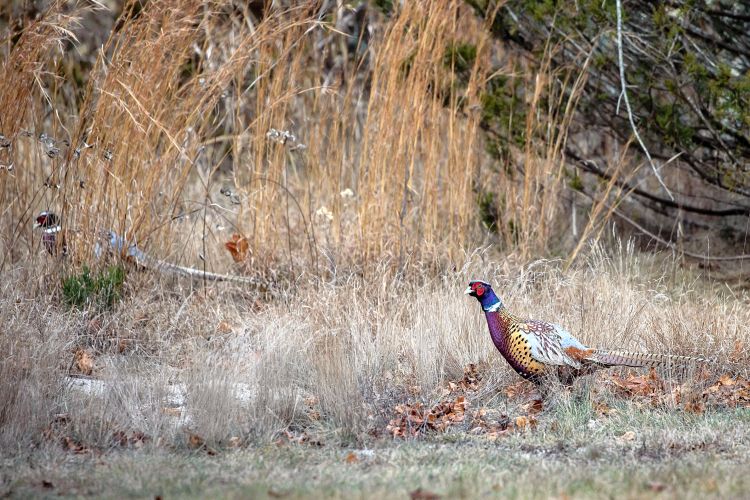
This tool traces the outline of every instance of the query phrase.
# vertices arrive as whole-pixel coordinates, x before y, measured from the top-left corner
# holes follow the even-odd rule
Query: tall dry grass
[[[316,4],[271,11],[256,25],[233,11],[228,3],[152,2],[140,10],[128,2],[99,53],[79,98],[71,102],[61,98],[63,88],[72,84],[58,77],[61,64],[52,48],[59,38],[75,36],[65,30],[81,12],[68,13],[65,1],[53,4],[43,19],[26,27],[19,43],[10,49],[3,80],[2,103],[19,111],[2,125],[3,133],[14,140],[12,159],[18,168],[1,176],[4,212],[7,249],[31,238],[26,228],[34,211],[47,207],[63,214],[68,226],[84,237],[109,226],[126,233],[150,251],[198,264],[196,244],[212,265],[221,267],[228,255],[219,252],[227,234],[217,234],[217,224],[249,236],[254,267],[293,266],[296,261],[317,273],[319,251],[360,264],[389,253],[402,264],[408,256],[463,248],[472,233],[473,198],[471,180],[479,162],[476,119],[459,117],[456,102],[444,107],[445,46],[461,36],[455,1],[436,8],[416,4],[400,11],[357,59],[344,57],[342,72],[355,73],[356,65],[368,65],[372,76],[368,83],[321,85],[321,67],[314,50],[336,32],[319,18]],[[271,128],[293,132],[304,147],[292,151],[267,136]],[[463,97],[469,105],[477,101],[483,71],[478,63]],[[58,153],[34,140],[42,131],[71,146],[54,145]],[[71,244],[72,254],[87,260],[87,245]],[[235,206],[218,191],[228,187],[236,194]],[[484,44],[488,34],[479,32],[471,35]],[[22,130],[33,130],[34,138],[23,137]],[[353,197],[340,196],[349,189]]]
[[[584,264],[563,273],[561,261],[539,261],[528,265],[486,262],[478,254],[457,272],[408,285],[396,277],[377,282],[353,276],[336,284],[297,290],[290,298],[259,309],[229,293],[176,295],[133,284],[127,299],[112,314],[97,316],[82,310],[64,316],[35,297],[34,289],[16,280],[4,283],[0,300],[1,320],[8,334],[0,336],[4,400],[0,436],[3,446],[56,445],[65,437],[84,447],[102,449],[120,445],[116,435],[144,433],[152,445],[182,448],[190,447],[190,436],[198,436],[212,447],[265,442],[287,432],[329,442],[368,442],[383,431],[397,404],[415,400],[433,404],[441,398],[447,381],[461,379],[465,365],[479,363],[484,380],[480,394],[471,396],[471,405],[507,408],[503,388],[519,379],[493,347],[477,303],[461,293],[468,278],[480,276],[491,281],[513,313],[560,323],[590,346],[713,357],[720,363],[708,369],[716,376],[724,372],[724,363],[748,367],[747,352],[737,348],[747,341],[750,310],[745,303],[707,288],[690,276],[672,272],[679,262],[634,254],[631,247],[614,254],[598,250]],[[94,358],[93,380],[65,378],[77,348],[86,348]],[[681,403],[676,400],[664,409],[678,409]]]
[[[342,269],[378,273],[381,262],[396,273],[430,262],[445,267],[461,261],[466,252],[494,239],[528,258],[546,252],[559,234],[560,201],[566,189],[562,153],[585,73],[576,67],[553,71],[548,63],[557,47],[549,47],[541,67],[518,61],[492,42],[490,30],[457,1],[434,3],[408,2],[386,18],[373,7],[367,13],[368,24],[352,35],[341,31],[348,9],[321,12],[321,4],[310,2],[287,8],[269,8],[260,20],[223,2],[126,2],[108,37],[86,67],[74,58],[75,34],[90,18],[86,7],[54,1],[41,19],[24,26],[18,44],[7,44],[0,103],[18,111],[4,116],[0,131],[14,142],[7,157],[17,168],[0,173],[4,267],[40,252],[29,223],[39,209],[61,212],[72,235],[70,262],[91,262],[91,239],[102,229],[115,228],[151,253],[184,264],[216,270],[271,275],[334,275]],[[498,59],[508,61],[500,72],[524,83],[526,143],[513,154],[524,175],[496,169],[485,153],[480,126],[483,92]],[[500,240],[479,223],[478,196],[486,191],[495,194]],[[237,269],[222,246],[235,231],[249,238],[251,256]],[[475,46],[476,56],[459,79],[448,49],[459,44]],[[42,132],[55,139],[37,140]]]

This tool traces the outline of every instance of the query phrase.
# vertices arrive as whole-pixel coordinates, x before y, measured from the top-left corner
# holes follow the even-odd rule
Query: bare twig
[[[640,183],[632,185],[620,180],[616,180],[617,186],[628,192],[655,202],[665,207],[674,208],[693,213],[710,216],[720,217],[750,215],[750,207],[746,206],[736,206],[732,208],[717,209],[705,208],[698,206],[681,203],[657,196],[643,189],[639,188]],[[594,161],[584,159],[580,156],[571,148],[566,148],[565,155],[573,160],[585,171],[593,174],[608,181],[612,177],[606,171],[596,165]],[[722,200],[712,200],[721,203],[729,203]]]
[[[627,85],[625,75],[623,58],[622,31],[622,9],[621,0],[616,0],[617,26],[617,44],[619,71],[621,84],[621,90],[620,97],[625,104],[626,109],[631,128],[636,139],[647,158],[654,174],[661,185],[672,201],[674,201],[674,197],[665,184],[654,162],[637,129],[633,116],[627,92]],[[619,110],[619,99],[618,101],[618,112]]]
[[[693,253],[680,248],[673,242],[664,239],[646,229],[641,225],[614,207],[603,201],[598,201],[591,195],[583,191],[578,191],[595,203],[600,203],[605,207],[613,214],[617,216],[624,221],[656,242],[666,247],[676,251],[686,256],[697,259],[707,261],[731,261],[750,260],[750,254],[743,254],[731,256],[712,256],[704,254]]]

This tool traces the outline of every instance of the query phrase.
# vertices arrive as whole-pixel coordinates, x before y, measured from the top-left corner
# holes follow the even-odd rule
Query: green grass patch
[[[94,273],[88,266],[84,266],[80,272],[63,278],[62,285],[62,292],[65,303],[72,307],[82,308],[92,305],[101,309],[111,309],[121,297],[126,273],[122,266],[115,265]]]

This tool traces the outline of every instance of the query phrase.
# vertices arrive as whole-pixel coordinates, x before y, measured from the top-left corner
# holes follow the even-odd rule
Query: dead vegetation
[[[410,437],[483,428],[491,433],[507,430],[503,418],[522,430],[539,419],[534,390],[513,385],[518,379],[493,348],[476,305],[461,299],[462,284],[479,272],[493,280],[511,309],[521,315],[555,319],[592,346],[710,356],[716,363],[695,367],[688,373],[621,373],[610,369],[578,387],[601,415],[620,400],[668,411],[695,413],[749,407],[746,337],[749,309],[744,302],[684,283],[669,282],[665,276],[621,275],[614,260],[599,257],[587,267],[561,273],[559,262],[496,266],[476,259],[459,271],[414,285],[397,278],[377,284],[353,277],[343,284],[288,290],[284,299],[256,307],[229,287],[173,294],[157,292],[143,277],[134,276],[124,300],[111,312],[92,309],[68,311],[38,296],[35,287],[6,282],[2,293],[4,377],[3,441],[10,446],[47,445],[71,438],[82,449],[106,450],[133,433],[156,445],[190,449],[193,436],[212,450],[284,438],[318,442],[368,442],[388,436]],[[642,260],[636,267],[646,269],[650,264]],[[486,422],[487,411],[496,416]]]
[[[265,275],[310,273],[318,276],[354,266],[365,269],[387,255],[403,270],[414,260],[460,255],[469,236],[478,234],[473,211],[482,150],[475,113],[464,113],[477,105],[485,74],[486,36],[471,15],[458,15],[457,3],[443,3],[440,8],[409,5],[370,40],[361,40],[361,49],[322,17],[313,4],[271,10],[256,23],[227,4],[156,2],[141,9],[127,2],[102,50],[98,52],[77,99],[67,99],[71,83],[60,74],[66,63],[55,58],[54,43],[75,44],[74,34],[65,28],[86,10],[62,1],[52,4],[42,18],[26,26],[20,43],[9,47],[2,97],[4,108],[20,106],[27,112],[1,124],[1,133],[13,143],[7,152],[15,168],[0,177],[1,206],[5,207],[4,247],[17,250],[3,266],[36,253],[28,227],[31,215],[43,208],[60,212],[82,241],[71,246],[77,260],[90,260],[90,235],[109,227],[126,234],[150,252],[195,265],[221,268],[229,265],[221,246],[235,232],[248,241],[247,259],[235,271]],[[451,90],[450,67],[444,61],[446,47],[465,38],[480,47],[465,86]],[[36,50],[24,51],[26,38],[48,32],[49,40],[29,42]],[[354,54],[338,46],[339,38],[353,45]]]
[[[492,61],[504,56],[489,34],[491,27],[455,2],[407,2],[387,19],[371,8],[363,25],[359,10],[321,11],[313,4],[267,10],[260,18],[227,2],[126,2],[102,48],[90,54],[87,69],[75,86],[70,80],[81,69],[70,56],[77,28],[91,18],[84,4],[56,1],[38,18],[8,23],[4,51],[0,107],[20,111],[0,116],[0,132],[10,143],[0,148],[0,274],[0,448],[11,453],[59,453],[87,458],[125,454],[226,457],[230,452],[262,453],[269,446],[324,456],[337,446],[401,448],[402,438],[417,447],[464,440],[517,453],[571,440],[582,447],[591,432],[607,454],[642,438],[631,421],[641,419],[665,451],[670,440],[695,444],[717,418],[746,430],[749,310],[746,295],[692,269],[677,255],[643,255],[609,235],[614,207],[624,199],[617,182],[634,160],[623,154],[611,159],[611,182],[603,183],[580,224],[564,224],[570,186],[561,156],[584,76],[573,68],[534,67],[516,59],[500,77],[523,81],[528,90],[514,101],[524,112],[525,144],[509,144],[504,168],[489,160],[480,125]],[[460,294],[469,278],[487,278],[518,315],[555,320],[592,346],[712,357],[717,362],[677,380],[672,374],[610,372],[587,378],[543,408],[494,350],[477,306]],[[91,244],[97,233],[111,227],[151,254],[204,269],[257,276],[274,289],[271,296],[232,285],[211,286],[142,272],[117,258],[95,260]],[[105,307],[86,301],[74,307],[65,302],[65,280],[90,267],[94,273],[113,264],[130,270]],[[61,213],[71,238],[67,258],[47,256],[30,224],[41,208]],[[369,455],[353,451],[340,462],[353,467],[370,463]],[[674,435],[660,435],[661,418],[674,425]],[[510,167],[515,161],[524,164],[523,177]],[[534,257],[553,253],[566,258],[543,260]],[[11,475],[25,467],[9,460]]]

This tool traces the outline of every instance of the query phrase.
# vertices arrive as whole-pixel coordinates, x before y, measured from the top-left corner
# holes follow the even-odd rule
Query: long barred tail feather
[[[622,351],[612,351],[598,350],[591,355],[587,359],[596,363],[607,366],[623,366],[640,368],[645,367],[654,367],[683,366],[695,363],[714,363],[714,361],[706,358],[699,357],[665,354],[641,353]]]
[[[253,286],[259,288],[265,288],[263,283],[253,277],[219,274],[194,268],[186,267],[171,263],[155,258],[139,249],[135,243],[130,243],[114,231],[110,230],[103,233],[107,247],[106,249],[135,260],[136,264],[155,271],[180,275],[190,277],[194,279],[204,279],[210,281],[219,281],[230,282]],[[101,243],[97,243],[94,252],[97,257],[102,256],[105,251]]]
[[[188,267],[182,266],[157,259],[142,253],[135,258],[137,263],[147,268],[157,271],[176,274],[190,277],[194,279],[204,279],[210,281],[220,281],[238,283],[248,285],[261,286],[260,281],[255,278],[235,275],[225,275]]]

